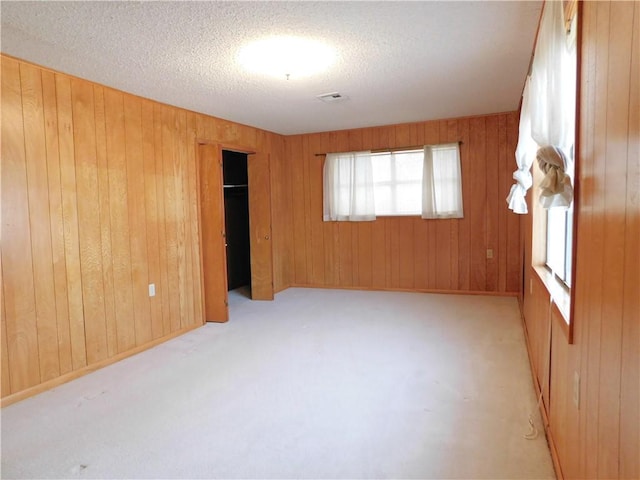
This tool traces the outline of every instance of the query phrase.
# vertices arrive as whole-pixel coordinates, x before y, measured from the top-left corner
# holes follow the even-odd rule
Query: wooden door
[[[256,153],[248,156],[249,210],[250,234],[251,264],[251,294],[253,300],[274,300],[273,281],[273,268],[271,230],[271,204],[269,154]]]
[[[201,232],[205,313],[205,320],[209,322],[226,322],[228,318],[228,303],[225,242],[224,202],[222,182],[222,171],[221,154],[218,146],[206,144],[198,145],[199,163]]]

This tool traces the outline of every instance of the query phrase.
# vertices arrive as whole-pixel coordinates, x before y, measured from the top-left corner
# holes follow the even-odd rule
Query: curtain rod
[[[371,153],[397,152],[399,151],[416,150],[423,149],[425,145],[418,145],[416,146],[410,146],[402,147],[390,148],[370,149]],[[342,153],[340,152],[327,152],[325,153],[315,153],[314,156],[324,156],[330,153]],[[435,146],[450,143],[457,143],[455,142],[445,142],[441,144],[431,144],[428,146]],[[460,145],[463,145],[463,141],[456,142]]]

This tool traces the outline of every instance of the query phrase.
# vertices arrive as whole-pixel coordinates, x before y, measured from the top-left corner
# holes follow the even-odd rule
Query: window
[[[568,286],[571,286],[572,235],[573,229],[573,203],[570,208],[566,210],[554,208],[549,209],[547,213],[546,226],[546,264],[553,273]]]
[[[569,287],[571,286],[573,227],[573,201],[568,208],[551,208],[547,209],[545,246],[546,253],[545,264],[553,273]],[[575,109],[576,93],[576,77],[577,73],[576,64],[577,54],[576,41],[577,15],[574,14],[570,22],[566,22],[569,26],[567,37],[568,50],[567,61],[569,65],[562,77],[563,86],[570,95],[566,100],[569,104],[568,109]],[[568,155],[566,173],[574,185],[574,146],[568,149]],[[573,117],[572,122],[573,131],[575,131],[575,120]]]
[[[463,217],[459,143],[426,146],[422,149],[382,152],[352,152],[327,154],[324,169],[324,221],[345,220],[352,221],[373,220],[377,216],[401,216],[420,215],[424,218],[459,218]]]
[[[527,206],[524,196],[530,187],[535,187],[534,198],[531,203],[533,207],[531,265],[566,322],[561,325],[571,343],[573,325],[571,321],[574,297],[571,288],[572,259],[574,235],[574,183],[577,179],[576,168],[576,125],[577,61],[579,52],[577,46],[577,20],[579,4],[564,11],[562,2],[544,2],[530,74],[526,80],[523,94],[516,159],[518,169],[513,175],[517,183],[513,185],[507,200],[510,209],[519,214],[527,214]],[[572,20],[566,17],[565,12],[574,12]],[[533,178],[529,172],[533,165]]]

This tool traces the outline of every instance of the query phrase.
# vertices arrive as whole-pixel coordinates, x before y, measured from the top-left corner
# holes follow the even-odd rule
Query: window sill
[[[561,325],[565,333],[569,334],[569,326],[571,322],[570,316],[571,306],[571,292],[567,286],[562,282],[550,271],[544,266],[541,265],[532,267],[537,276],[545,287],[560,315],[564,321],[564,325]]]

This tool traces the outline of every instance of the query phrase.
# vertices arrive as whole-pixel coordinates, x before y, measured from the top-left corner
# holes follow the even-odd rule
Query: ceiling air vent
[[[326,103],[335,103],[343,101],[348,100],[348,97],[341,94],[337,92],[330,92],[332,93],[327,93],[319,95],[316,98]]]

